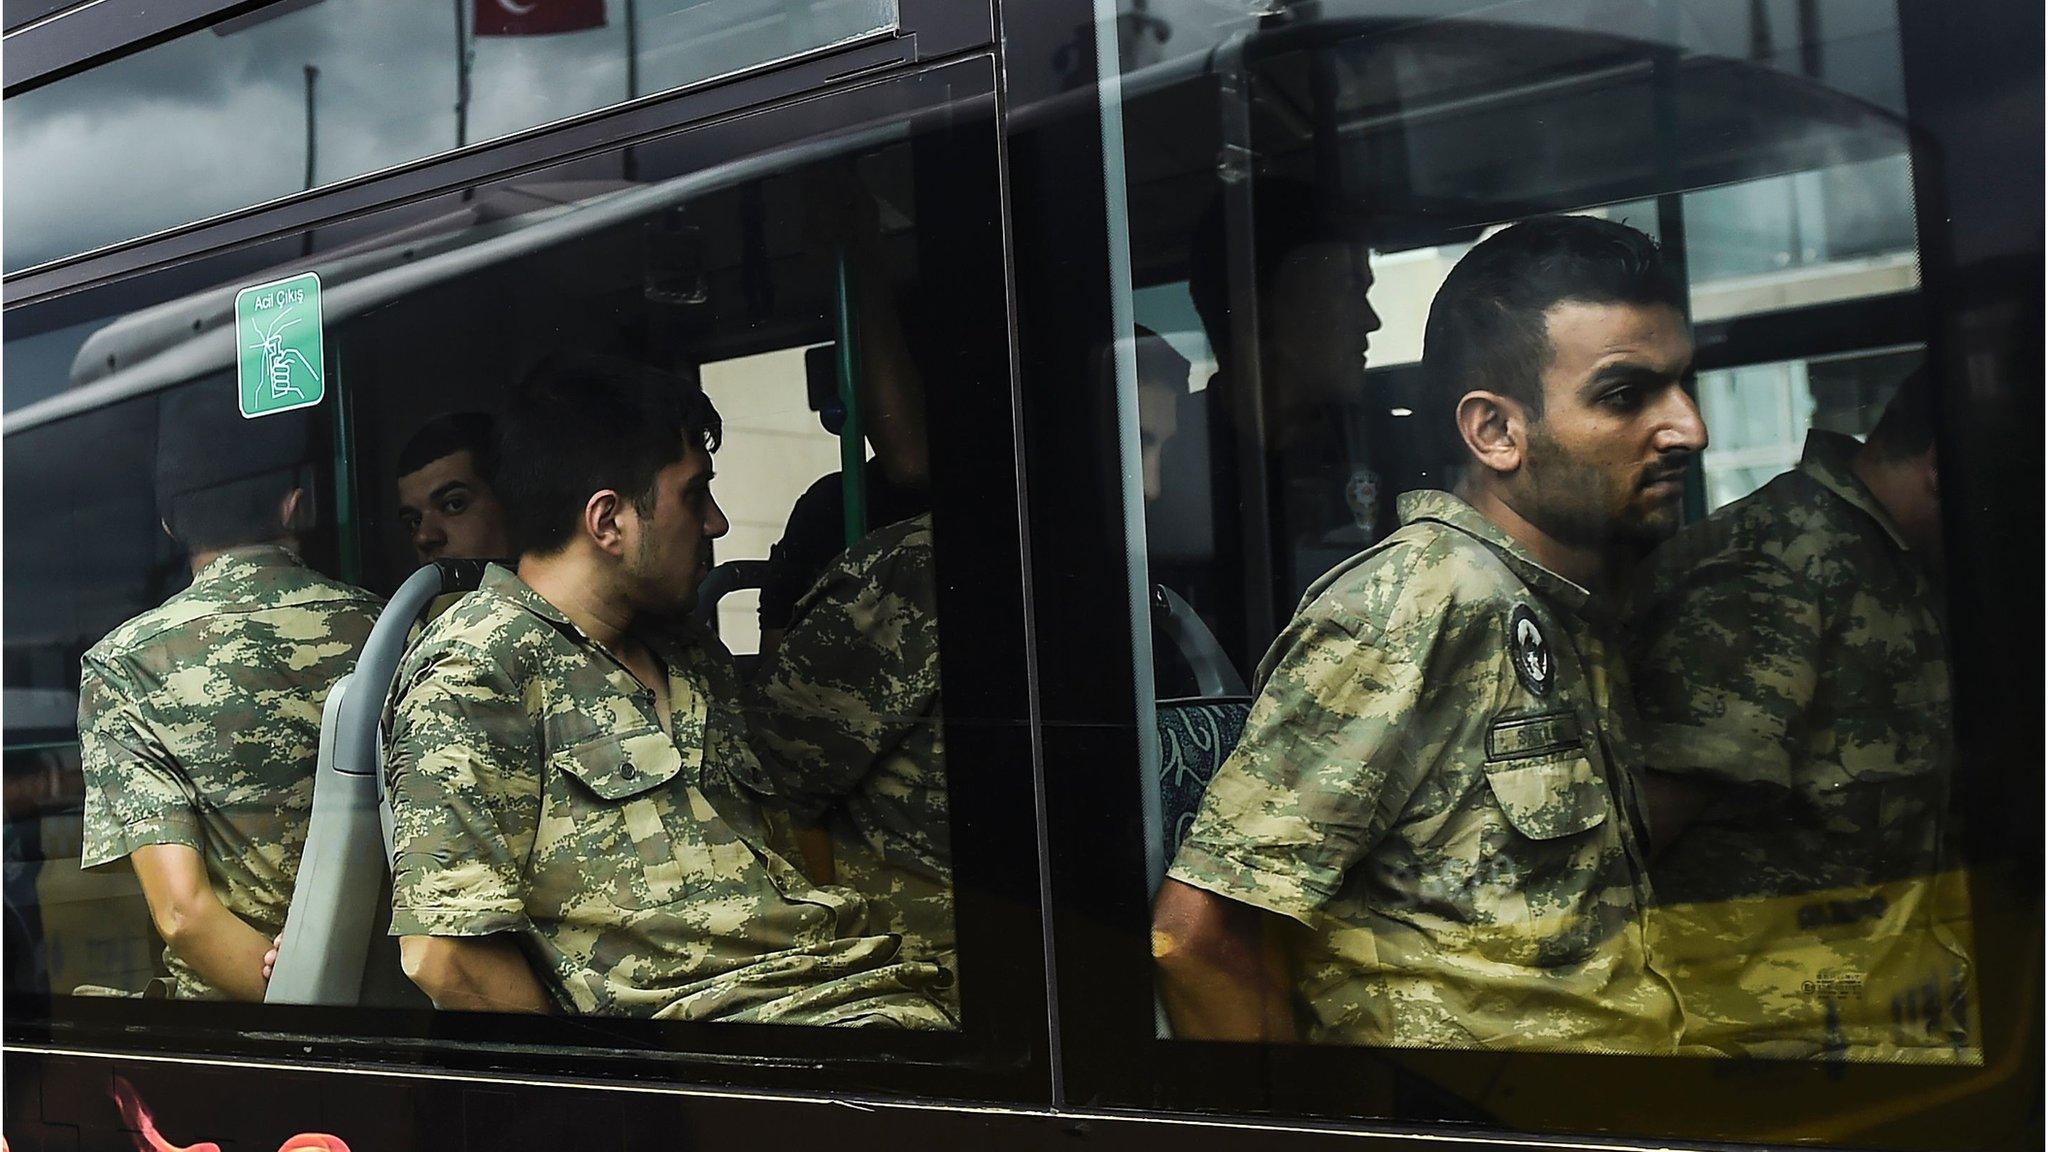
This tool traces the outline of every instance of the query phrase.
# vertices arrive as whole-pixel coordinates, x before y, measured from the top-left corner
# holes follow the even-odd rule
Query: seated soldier
[[[394,822],[394,918],[406,972],[440,1007],[764,1022],[952,1028],[937,998],[952,977],[938,964],[905,960],[899,938],[871,931],[867,903],[849,891],[815,886],[766,844],[761,815],[739,781],[757,776],[729,654],[687,615],[726,521],[709,489],[720,423],[707,398],[688,381],[619,360],[576,357],[541,366],[516,390],[506,416],[500,487],[519,558],[517,572],[493,566],[481,587],[432,623],[402,664],[388,709],[388,766]]]
[[[1943,552],[1932,387],[1924,369],[1902,383],[1866,443],[1819,429],[1810,433],[1800,465],[1665,544],[1642,579],[1632,652],[1637,701],[1645,721],[1652,825],[1668,846],[1655,862],[1659,966],[1679,987],[1688,1041],[1754,1057],[1965,1063],[1979,1061],[1968,905],[1951,809],[1956,760],[1941,562]]]
[[[297,478],[309,459],[310,420],[303,411],[244,420],[231,387],[174,392],[161,403],[156,471],[158,507],[165,530],[187,550],[192,583],[165,603],[119,626],[83,657],[79,709],[81,761],[86,781],[83,866],[131,859],[165,948],[173,996],[261,1001],[265,986],[264,954],[284,925],[309,824],[322,709],[332,684],[350,669],[379,612],[375,597],[309,570],[297,552],[305,496]]]
[[[876,926],[903,936],[906,952],[951,963],[954,941],[947,783],[941,725],[935,575],[930,513],[873,532],[839,557],[795,607],[795,617],[758,688],[760,703],[750,719],[772,783],[756,785],[802,821],[823,821],[829,833],[832,878],[863,894],[874,909]]]
[[[487,412],[459,412],[440,415],[422,425],[401,449],[397,462],[399,514],[421,565],[440,559],[495,559],[510,556],[502,507],[493,484],[497,461],[496,422]]]

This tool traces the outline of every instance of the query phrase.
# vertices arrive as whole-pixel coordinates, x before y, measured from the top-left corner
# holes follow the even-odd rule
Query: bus
[[[24,0],[6,5],[0,122],[5,795],[5,1144],[12,1149],[715,1147],[778,1139],[843,1149],[977,1141],[995,1148],[1317,1146],[2020,1148],[2042,1141],[2041,685],[2042,15],[2038,4],[1888,0],[977,0]],[[1318,582],[1396,532],[1407,493],[1450,487],[1426,342],[1432,303],[1466,254],[1524,220],[1605,220],[1650,237],[1681,292],[1692,358],[1681,383],[1707,435],[1683,476],[1682,521],[1718,523],[1827,443],[1866,442],[1906,381],[1932,388],[1939,531],[1925,587],[1924,683],[1867,682],[1863,723],[1926,725],[1940,747],[1821,781],[1871,814],[1827,833],[1869,857],[1885,823],[1909,819],[1929,849],[1829,887],[1686,901],[1658,856],[1641,861],[1653,967],[1681,966],[1676,924],[1707,940],[1770,922],[1832,954],[1788,960],[1778,1041],[1724,1043],[1681,989],[1684,1043],[1540,1043],[1534,1023],[1457,1043],[1194,1038],[1162,992],[1151,911],[1214,779],[1243,741],[1271,651]],[[542,1015],[437,1010],[400,970],[381,722],[408,636],[487,576],[447,529],[490,486],[483,439],[425,450],[430,435],[494,420],[521,379],[564,352],[653,366],[711,399],[722,419],[715,492],[729,522],[692,615],[730,656],[753,718],[823,573],[910,518],[929,526],[929,702],[895,725],[936,781],[950,1028],[916,1031],[565,1012]],[[202,455],[232,464],[289,414],[306,433],[292,470],[294,562],[377,598],[377,627],[307,711],[282,844],[277,963],[260,1003],[225,996],[173,963],[127,851],[107,849],[108,763],[80,742],[86,653],[194,582],[200,550],[174,539],[161,489],[180,412],[234,395],[240,410]],[[848,882],[843,803],[818,823],[766,819],[773,847],[821,886]],[[1941,979],[1861,967],[1850,944],[1877,926],[1946,963]],[[1728,818],[1800,818],[1801,792],[1742,791]],[[416,492],[427,465],[462,450],[473,474],[458,498]],[[1796,654],[1739,628],[1730,645],[1765,678]]]

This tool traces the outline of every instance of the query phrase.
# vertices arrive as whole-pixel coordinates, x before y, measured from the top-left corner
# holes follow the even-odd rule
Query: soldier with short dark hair
[[[694,381],[612,358],[565,357],[539,367],[514,392],[504,418],[504,456],[497,481],[519,557],[516,570],[492,566],[481,586],[431,623],[402,663],[388,708],[388,767],[394,823],[393,922],[406,972],[440,1007],[758,1022],[948,1028],[954,1023],[936,998],[952,978],[940,965],[905,959],[900,939],[872,930],[867,902],[848,890],[814,885],[771,847],[749,781],[759,779],[729,656],[718,639],[687,616],[726,521],[709,489],[720,419]]]
[[[1683,289],[1648,238],[1617,223],[1554,216],[1517,224],[1476,245],[1454,268],[1431,308],[1424,352],[1436,397],[1431,416],[1457,447],[1463,474],[1454,491],[1414,491],[1400,498],[1401,528],[1316,582],[1260,667],[1260,690],[1242,739],[1214,779],[1155,904],[1153,940],[1164,1002],[1177,1034],[1195,1038],[1310,1040],[1401,1047],[1479,1047],[1656,1053],[1674,1050],[1679,1020],[1674,993],[1649,962],[1644,917],[1650,902],[1628,693],[1611,625],[1609,593],[1628,560],[1677,526],[1683,473],[1706,439],[1685,385],[1694,352],[1682,313]]]
[[[163,526],[187,551],[192,583],[169,600],[116,628],[82,658],[79,706],[81,762],[86,781],[84,867],[131,859],[165,948],[174,997],[262,1000],[265,984],[264,955],[284,925],[309,824],[322,709],[334,682],[349,671],[380,610],[374,596],[311,571],[298,553],[312,447],[310,414],[296,411],[244,420],[233,387],[194,385],[166,395],[160,402],[155,494]]]
[[[1665,907],[1657,915],[1659,960],[1679,984],[1690,1041],[1749,1056],[1945,1062],[1978,1060],[1967,904],[1950,815],[1955,749],[1941,575],[1942,540],[1931,384],[1924,368],[1902,383],[1865,443],[1826,430],[1810,432],[1800,465],[1681,534],[1659,550],[1646,575],[1631,648],[1636,692],[1645,721],[1649,792],[1660,840],[1669,842],[1652,869]]]
[[[396,463],[399,514],[420,564],[440,559],[501,559],[511,555],[502,505],[494,489],[498,458],[496,421],[489,413],[472,411],[443,414],[423,423],[401,449]]]

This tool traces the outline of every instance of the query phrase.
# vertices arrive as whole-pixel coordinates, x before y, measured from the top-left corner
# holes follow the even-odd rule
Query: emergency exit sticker
[[[290,278],[245,288],[237,293],[235,303],[240,411],[244,418],[257,418],[318,404],[324,398],[324,339],[318,274],[307,272]]]

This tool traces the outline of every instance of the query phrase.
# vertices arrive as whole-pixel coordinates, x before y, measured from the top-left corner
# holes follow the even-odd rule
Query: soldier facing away
[[[1659,963],[1676,979],[1687,1017],[1687,1039],[1728,1052],[1762,1057],[1977,1061],[1966,889],[1956,865],[1951,795],[1955,751],[1940,571],[1942,543],[1931,387],[1924,369],[1903,382],[1865,444],[1825,430],[1810,433],[1800,465],[1665,544],[1648,569],[1631,650],[1636,693],[1646,724],[1648,790],[1660,839],[1670,842],[1652,869],[1664,905],[1655,919]]]
[[[1242,740],[1214,780],[1155,904],[1153,939],[1164,1002],[1179,1036],[1238,1039],[1310,1040],[1397,1046],[1671,1052],[1677,1039],[1677,1001],[1646,955],[1644,915],[1650,901],[1626,682],[1610,629],[1607,591],[1631,558],[1677,527],[1683,472],[1706,438],[1684,384],[1694,351],[1680,309],[1683,291],[1648,238],[1619,224],[1582,218],[1541,218],[1513,226],[1477,245],[1453,270],[1432,306],[1425,334],[1434,428],[1449,438],[1463,472],[1455,491],[1413,491],[1400,499],[1402,528],[1317,581],[1259,669],[1260,691]]]
[[[482,586],[432,622],[401,666],[389,707],[388,767],[394,822],[394,930],[407,974],[442,1008],[569,1012],[662,1018],[952,1028],[936,997],[951,975],[937,964],[905,961],[899,938],[870,930],[867,903],[847,890],[814,885],[769,846],[755,798],[741,783],[759,776],[739,706],[737,676],[721,643],[686,617],[726,519],[709,491],[719,418],[695,384],[640,366],[603,358],[568,358],[540,367],[515,391],[505,418],[499,487],[519,554],[517,571],[491,567]]]
[[[351,669],[381,607],[374,596],[311,571],[297,553],[307,496],[300,477],[310,458],[310,419],[301,411],[244,421],[231,386],[192,386],[162,398],[155,480],[163,528],[187,550],[192,583],[167,601],[116,628],[82,658],[79,712],[81,762],[86,781],[83,866],[131,859],[165,949],[172,996],[262,1000],[265,954],[285,921],[308,828],[323,704],[334,682]]]
[[[832,878],[869,899],[879,927],[902,936],[907,953],[951,963],[955,938],[946,767],[941,723],[935,566],[929,512],[871,533],[837,559],[798,602],[793,621],[757,689],[759,705],[752,717],[774,801],[801,820],[822,822],[829,834]]]

